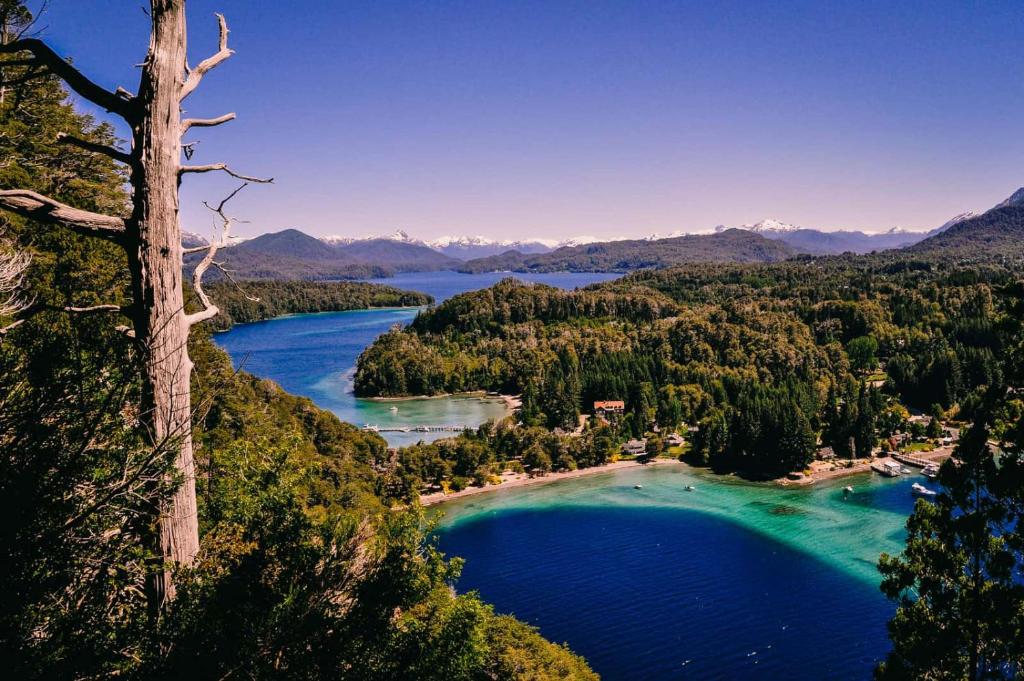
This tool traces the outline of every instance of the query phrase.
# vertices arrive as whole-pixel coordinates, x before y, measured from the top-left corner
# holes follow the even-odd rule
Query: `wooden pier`
[[[408,426],[379,426],[372,424],[363,424],[362,431],[388,433],[386,432],[425,433],[448,432],[459,433],[467,429],[472,429],[472,427],[464,425],[430,425]]]
[[[909,454],[898,452],[890,454],[892,458],[901,463],[914,467],[923,468],[926,466],[935,462],[927,459]]]

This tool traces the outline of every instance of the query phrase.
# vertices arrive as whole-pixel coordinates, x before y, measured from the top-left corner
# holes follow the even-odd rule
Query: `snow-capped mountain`
[[[412,237],[405,231],[400,229],[388,234],[369,235],[361,237],[353,237],[333,235],[318,237],[323,242],[333,246],[340,246],[362,241],[375,241],[382,240],[419,245],[428,245],[426,242]]]
[[[210,240],[200,234],[191,231],[181,230],[181,236],[182,246],[185,248],[196,248],[208,245]]]
[[[765,219],[756,223],[743,225],[737,228],[757,233],[767,238],[780,240],[802,252],[819,255],[841,253],[845,252],[866,253],[908,246],[927,237],[927,232],[915,232],[896,227],[884,232],[870,233],[859,231],[844,230],[828,231],[801,227],[773,219]],[[716,232],[725,231],[726,227],[721,225],[715,228]]]
[[[804,228],[795,225],[768,218],[753,224],[740,226],[739,229],[743,229],[757,233],[764,233],[768,232],[779,233],[787,233],[799,231]]]
[[[545,253],[559,246],[559,242],[553,240],[539,239],[517,240],[494,240],[480,235],[466,236],[455,236],[447,235],[427,242],[428,246],[451,257],[465,260],[499,254],[511,250],[532,254]]]

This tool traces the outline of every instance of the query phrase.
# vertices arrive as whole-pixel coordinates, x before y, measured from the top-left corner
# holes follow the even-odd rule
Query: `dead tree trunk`
[[[179,478],[171,498],[161,503],[158,531],[159,555],[165,560],[150,584],[156,604],[175,597],[171,571],[175,565],[190,565],[199,549],[194,462],[191,433],[190,375],[192,366],[187,352],[188,320],[185,315],[182,287],[182,258],[178,203],[179,163],[181,152],[180,99],[184,83],[186,58],[186,29],[183,0],[153,0],[152,5],[152,32],[137,99],[139,120],[133,131],[132,201],[131,234],[128,258],[132,275],[133,299],[139,303],[134,311],[134,330],[142,351],[144,368],[141,412],[144,423],[155,443],[174,442],[177,450],[174,470]]]
[[[148,587],[154,613],[175,596],[174,568],[192,564],[199,549],[190,398],[191,361],[186,350],[190,326],[217,315],[217,308],[202,294],[203,311],[185,314],[182,286],[182,251],[178,207],[178,188],[183,174],[219,170],[250,181],[271,181],[237,175],[222,163],[199,166],[182,166],[182,136],[192,127],[210,127],[234,119],[234,113],[211,119],[181,119],[181,102],[195,90],[203,76],[233,53],[227,46],[228,29],[221,15],[219,51],[192,69],[187,66],[185,0],[151,0],[152,37],[136,96],[120,88],[111,92],[92,82],[42,42],[34,38],[19,38],[0,45],[0,54],[30,53],[31,59],[21,61],[46,67],[79,95],[122,117],[132,129],[132,151],[128,152],[64,136],[61,141],[108,156],[129,166],[132,191],[132,213],[129,217],[107,216],[80,210],[27,190],[0,190],[0,207],[28,217],[120,243],[127,255],[134,301],[127,312],[133,323],[133,333],[143,358],[141,425],[153,446],[166,450],[173,459],[173,492],[156,511],[154,547],[158,562]],[[218,243],[210,245],[208,259],[212,262]]]

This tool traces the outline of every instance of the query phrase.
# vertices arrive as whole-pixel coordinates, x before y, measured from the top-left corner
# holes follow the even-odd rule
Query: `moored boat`
[[[936,497],[936,492],[927,488],[919,483],[914,483],[911,487],[912,492],[915,496],[919,496],[927,498]]]
[[[921,470],[921,474],[929,479],[933,479],[937,477],[940,468],[939,464],[935,463],[930,463]]]

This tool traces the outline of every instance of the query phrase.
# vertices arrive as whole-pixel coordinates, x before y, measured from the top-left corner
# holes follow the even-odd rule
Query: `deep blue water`
[[[889,648],[885,625],[894,608],[874,586],[818,559],[728,521],[692,510],[640,508],[576,508],[512,511],[458,525],[440,535],[444,552],[467,558],[459,590],[477,590],[499,610],[536,625],[548,639],[568,643],[606,679],[869,679],[875,663]]]

